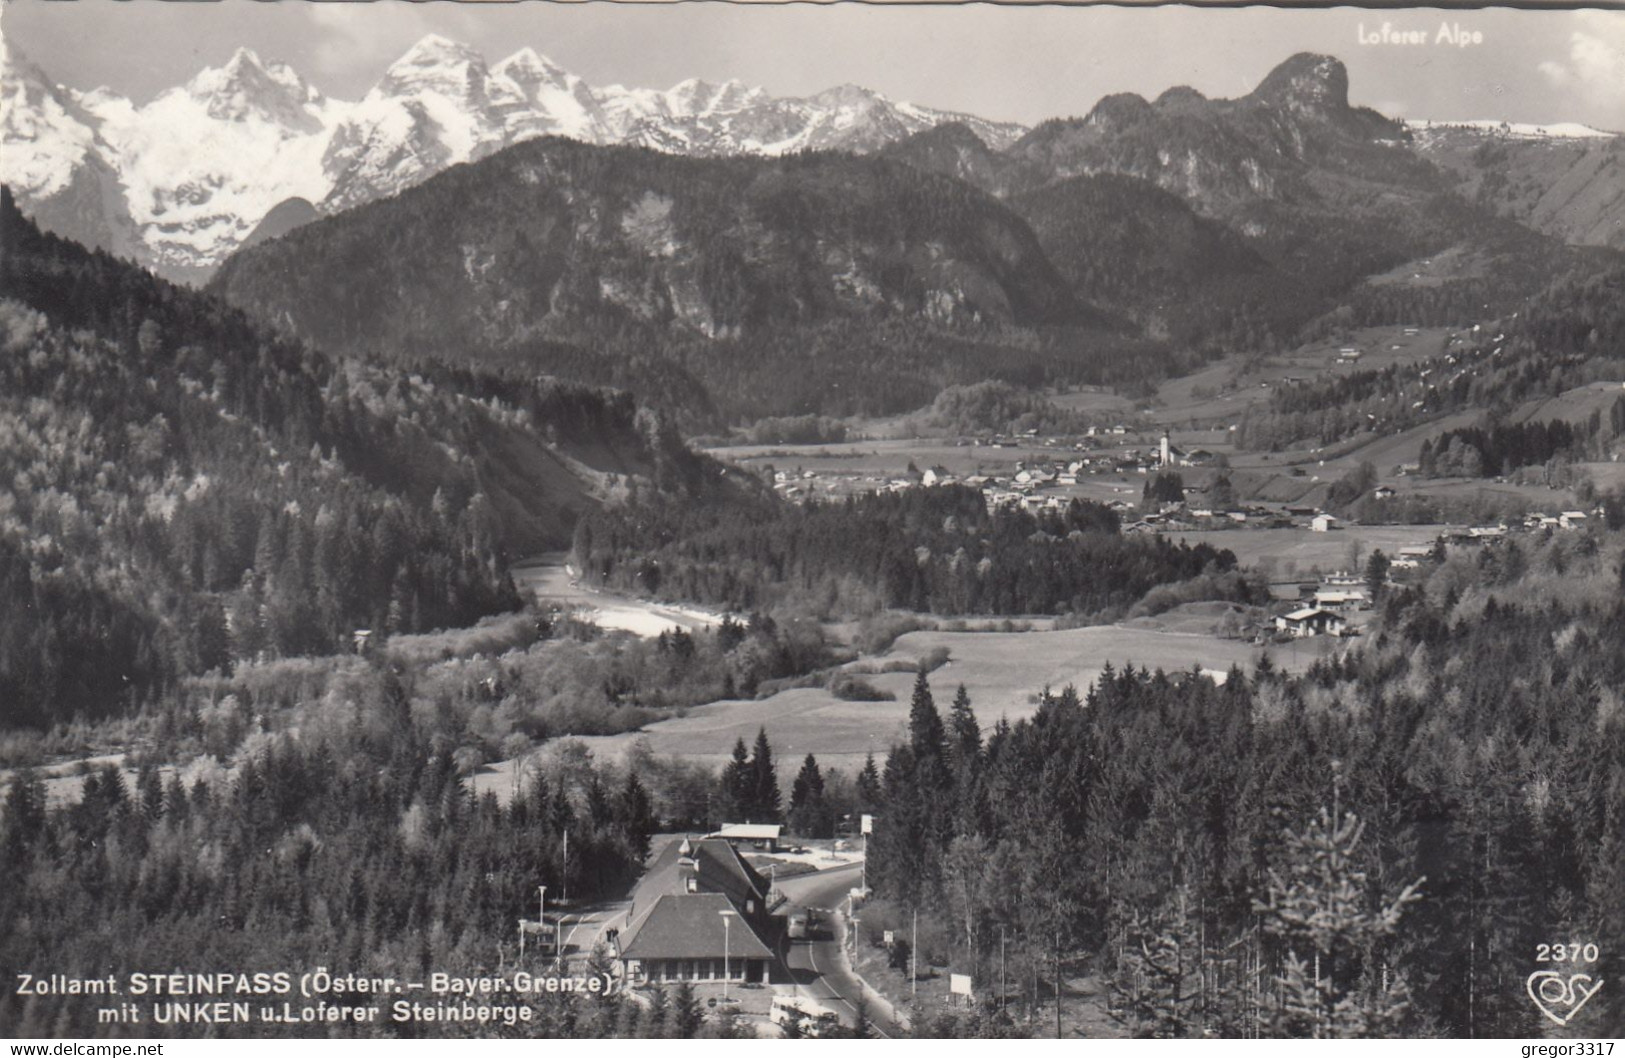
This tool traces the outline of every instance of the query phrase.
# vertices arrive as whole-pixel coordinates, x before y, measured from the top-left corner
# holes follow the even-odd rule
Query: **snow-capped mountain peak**
[[[549,58],[536,52],[532,47],[527,46],[515,52],[492,67],[493,74],[512,80],[519,84],[536,84],[545,83],[562,86],[576,78]]]
[[[686,154],[778,153],[806,149],[871,150],[946,120],[964,121],[995,148],[1013,141],[1023,129],[892,101],[860,86],[845,85],[809,98],[779,98],[737,81],[685,80],[669,88],[595,87],[527,45],[490,67],[478,49],[431,33],[391,63],[364,97],[354,103],[326,98],[290,67],[244,48],[141,106],[107,90],[79,93],[63,89],[0,39],[5,143],[0,174],[15,186],[20,204],[37,217],[63,217],[60,233],[106,247],[105,229],[75,228],[70,220],[98,195],[117,205],[138,258],[174,278],[196,279],[218,264],[280,203],[302,198],[328,214],[393,194],[460,162],[472,161],[527,138],[553,133],[599,144],[630,143]]]
[[[322,96],[290,67],[280,62],[266,63],[251,49],[239,48],[224,66],[202,70],[183,89],[185,95],[205,106],[210,117],[226,121],[266,120],[284,127],[315,131],[323,124],[311,109],[322,103]]]
[[[85,110],[69,92],[60,88],[16,46],[0,36],[0,143],[0,177],[20,197],[48,197],[68,189],[78,169],[97,152],[99,123],[95,115]]]
[[[370,94],[381,96],[410,96],[433,90],[452,98],[483,98],[489,71],[484,57],[474,49],[436,34],[429,34],[420,40],[390,66]]]
[[[760,88],[747,86],[735,78],[719,84],[691,78],[681,82],[664,93],[671,115],[678,117],[703,117],[717,113],[738,111],[769,100],[767,93]]]
[[[560,134],[590,142],[605,142],[608,138],[600,101],[589,85],[531,47],[525,47],[493,66],[490,99],[496,115],[510,142],[545,134]]]
[[[1607,139],[1617,137],[1622,133],[1603,130],[1584,124],[1569,122],[1546,124],[1511,123],[1490,119],[1458,121],[1435,121],[1412,119],[1405,123],[1414,133],[1423,134],[1462,130],[1511,139],[1552,140],[1581,139]]]

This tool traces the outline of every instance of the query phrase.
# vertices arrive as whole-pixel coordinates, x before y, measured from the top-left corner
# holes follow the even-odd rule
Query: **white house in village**
[[[1330,588],[1324,587],[1315,591],[1313,598],[1316,608],[1333,612],[1340,612],[1366,608],[1368,600],[1365,590],[1344,587]]]
[[[1347,627],[1347,620],[1339,614],[1320,608],[1308,607],[1275,618],[1276,631],[1300,638],[1322,635],[1342,635]]]

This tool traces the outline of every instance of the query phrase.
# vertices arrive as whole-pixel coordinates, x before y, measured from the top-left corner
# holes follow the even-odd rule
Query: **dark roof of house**
[[[698,893],[722,893],[742,908],[747,900],[763,901],[768,888],[765,880],[740,856],[731,843],[723,839],[698,839],[671,842],[659,853],[638,884],[633,895],[634,907],[651,906],[660,895],[684,893],[679,862],[683,857],[686,845],[696,868]]]
[[[748,958],[771,959],[774,953],[762,940],[746,917],[739,914],[731,901],[720,893],[679,894],[667,893],[658,897],[635,927],[630,939],[621,939],[620,952],[623,959],[653,959]],[[724,910],[734,915],[725,927],[723,920]]]

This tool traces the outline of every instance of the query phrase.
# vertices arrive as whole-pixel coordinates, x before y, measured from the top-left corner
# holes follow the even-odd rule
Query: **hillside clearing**
[[[1235,664],[1250,670],[1266,652],[1275,665],[1299,672],[1324,653],[1347,644],[1331,640],[1268,648],[1210,635],[1187,635],[1106,626],[1046,632],[986,633],[923,631],[903,635],[888,653],[855,664],[913,663],[940,647],[949,650],[951,660],[929,677],[939,709],[946,709],[958,684],[964,683],[984,730],[1003,717],[1013,722],[1033,714],[1045,686],[1057,692],[1070,683],[1083,693],[1108,663],[1119,669],[1128,664],[1179,673],[1197,667],[1223,673]],[[907,671],[866,676],[868,683],[895,696],[893,702],[842,701],[823,689],[794,688],[760,700],[721,701],[690,710],[687,715],[654,723],[637,732],[579,739],[598,759],[621,757],[637,740],[646,739],[655,754],[674,754],[710,766],[721,767],[739,737],[751,743],[760,727],[766,729],[781,765],[814,753],[823,765],[856,771],[870,751],[879,759],[905,733],[913,674]],[[474,777],[477,791],[492,791],[505,798],[512,788],[512,762],[500,762]]]

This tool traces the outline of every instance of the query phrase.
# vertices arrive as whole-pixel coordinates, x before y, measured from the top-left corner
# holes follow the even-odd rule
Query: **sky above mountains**
[[[930,106],[1031,124],[1050,117],[1086,114],[1102,95],[1126,90],[1153,97],[1170,86],[1186,83],[1213,97],[1242,96],[1285,56],[1301,50],[1335,54],[1349,66],[1353,100],[1398,117],[1450,120],[1485,118],[1537,123],[1577,121],[1615,130],[1625,128],[1625,12],[1525,10],[1438,11],[1433,9],[1288,11],[1265,9],[845,6],[697,3],[672,5],[554,4],[353,3],[235,0],[204,4],[100,0],[5,0],[0,31],[61,83],[83,90],[105,85],[140,102],[228,58],[240,45],[290,63],[330,97],[359,99],[394,59],[428,32],[468,43],[494,61],[528,45],[592,83],[664,88],[692,76],[716,82],[736,78],[781,96],[807,95],[847,81]],[[1438,39],[1458,26],[1472,43]]]

